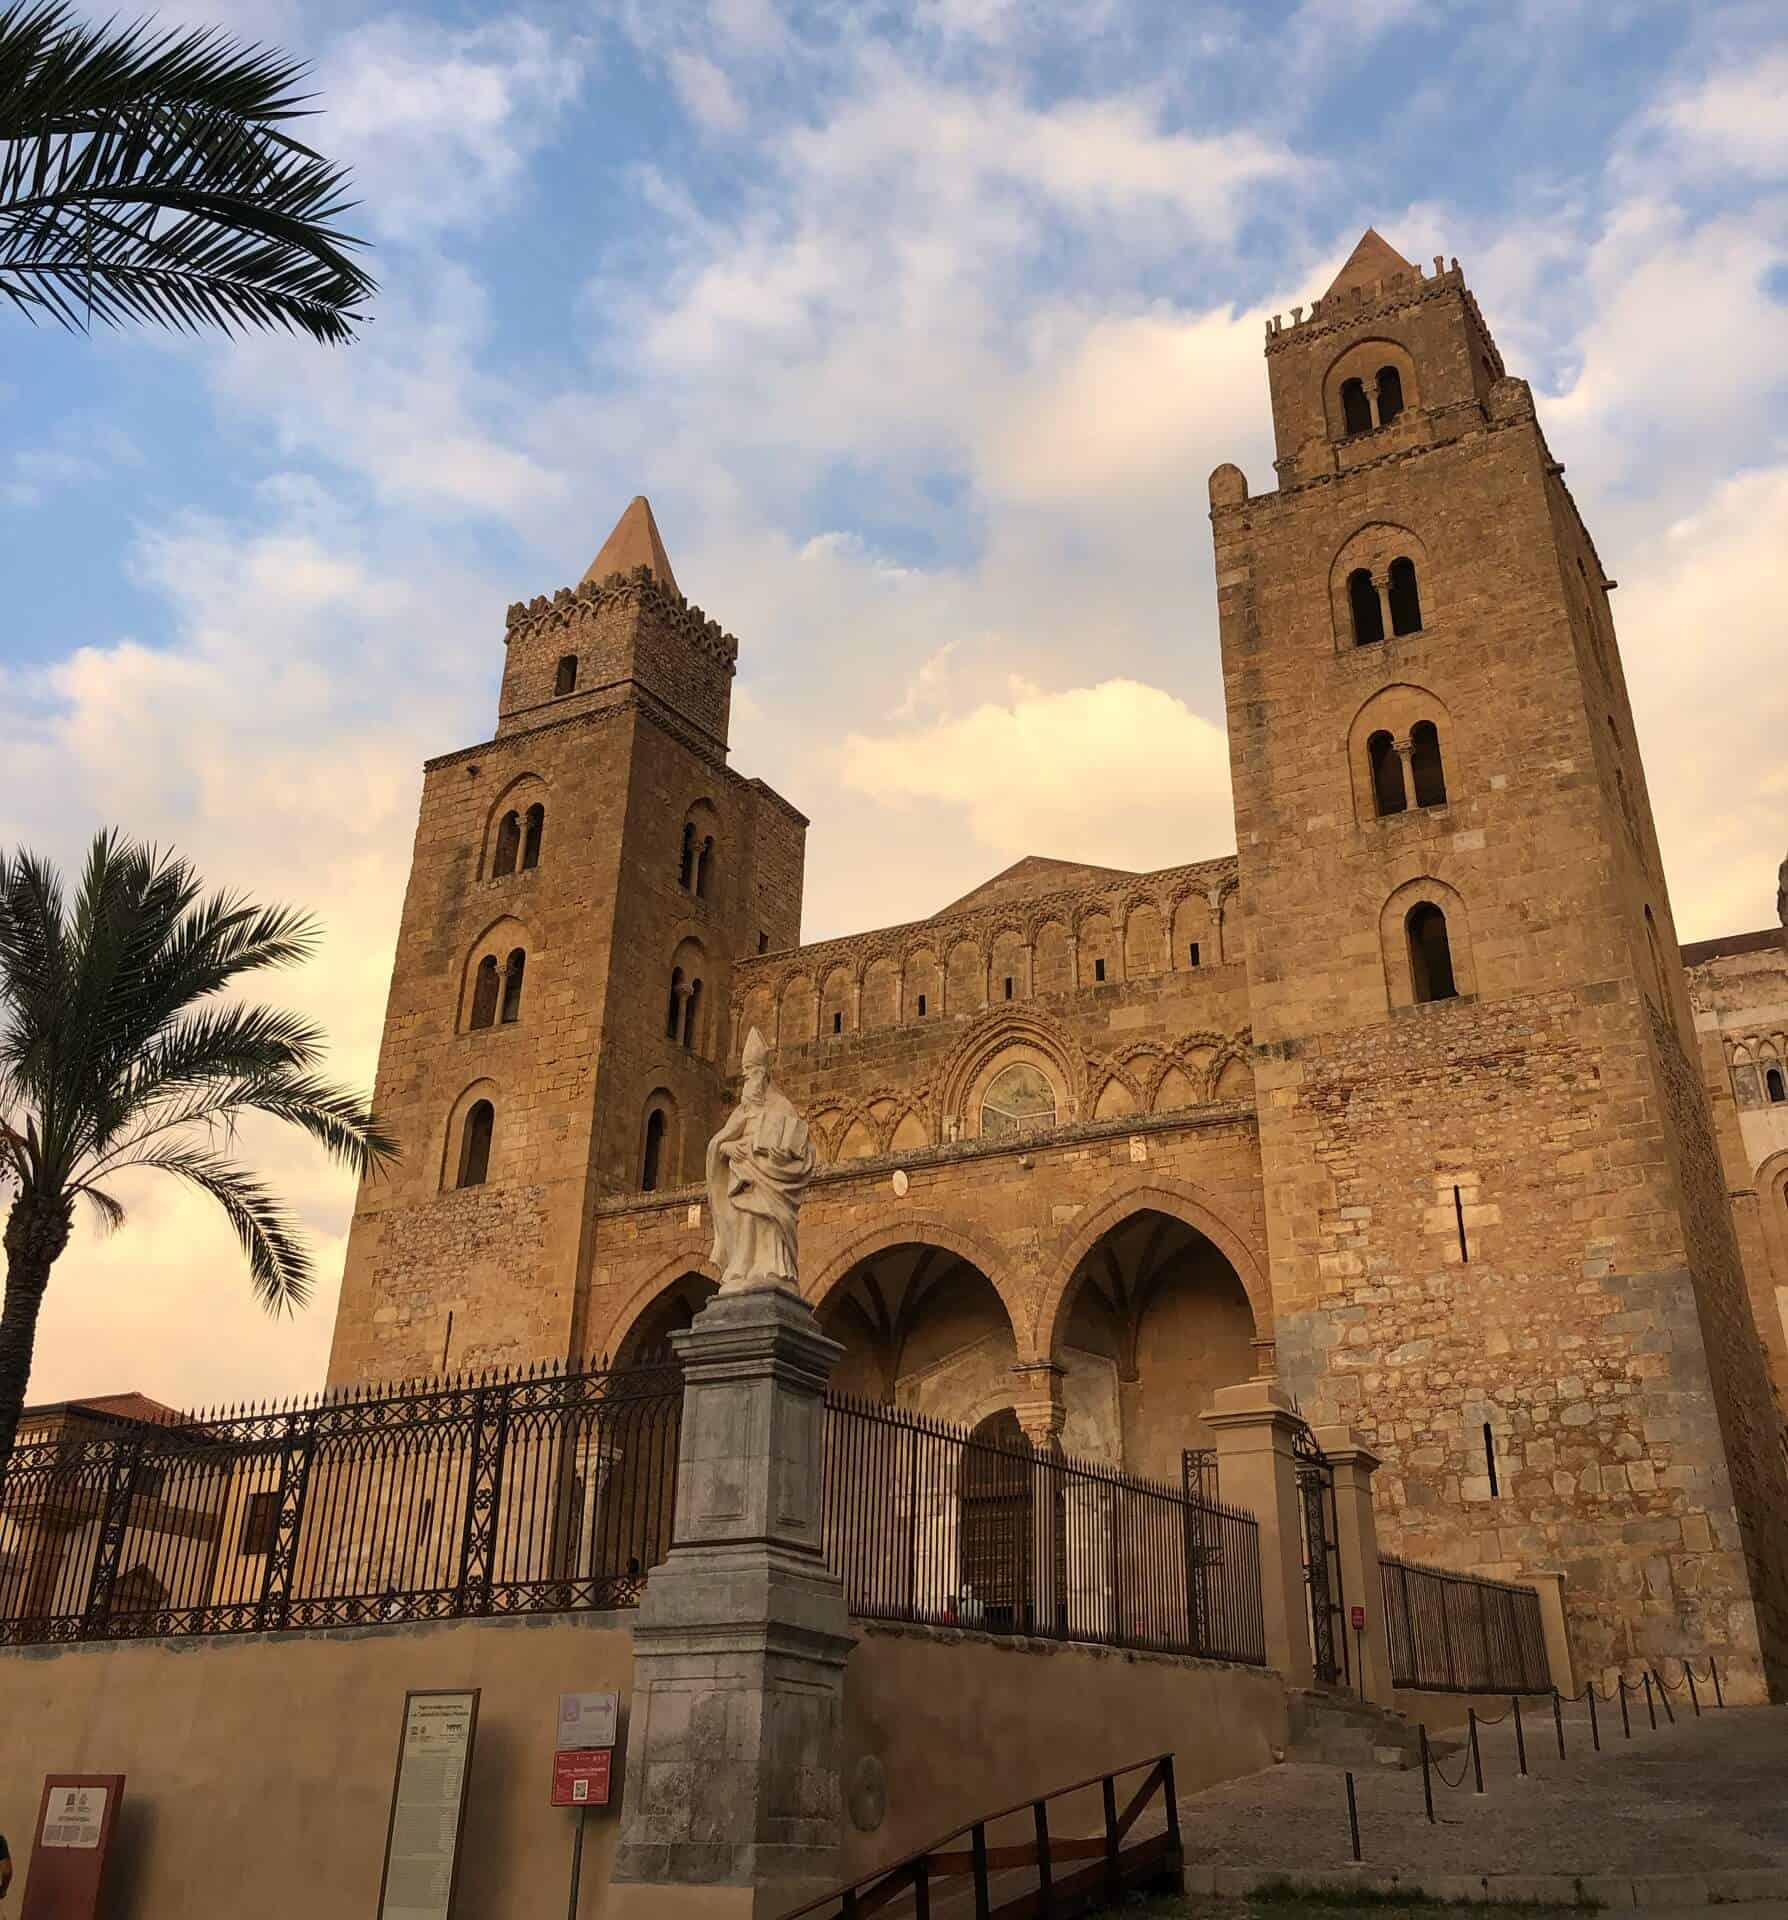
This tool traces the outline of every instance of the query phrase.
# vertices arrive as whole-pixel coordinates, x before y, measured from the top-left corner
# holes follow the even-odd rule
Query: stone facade
[[[802,1216],[802,1287],[845,1352],[835,1379],[847,1390],[1177,1478],[1219,1389],[1274,1371],[1311,1421],[1348,1423],[1379,1458],[1379,1531],[1392,1549],[1498,1575],[1562,1566],[1580,1664],[1711,1648],[1758,1682],[1788,1685],[1783,1301],[1788,1299],[1788,1121],[1769,1117],[1768,1060],[1788,1071],[1788,958],[1775,941],[1680,960],[1600,563],[1520,380],[1509,377],[1456,263],[1423,274],[1370,232],[1321,302],[1267,328],[1277,488],[1220,466],[1210,485],[1238,854],[1139,874],[1029,857],[922,922],[801,946],[802,819],[723,761],[734,643],[681,599],[648,508],[635,501],[581,586],[512,610],[497,738],[429,765],[376,1098],[409,1147],[396,1180],[364,1188],[353,1230],[332,1372],[342,1383],[557,1352],[661,1355],[713,1289],[699,1162],[752,1027],[776,1046],[775,1075],[811,1126],[823,1160]],[[503,848],[545,802],[538,862],[504,874]],[[516,1019],[487,1021],[514,951],[527,956]],[[471,1118],[480,1099],[495,1112],[484,1165]]]

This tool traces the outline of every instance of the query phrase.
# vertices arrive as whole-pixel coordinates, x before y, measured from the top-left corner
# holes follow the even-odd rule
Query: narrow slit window
[[[1456,1184],[1453,1189],[1456,1228],[1460,1253],[1461,1264],[1469,1264],[1469,1251],[1465,1224],[1463,1214],[1463,1201],[1460,1187]]]
[[[1484,1422],[1482,1432],[1486,1466],[1491,1498],[1496,1498],[1500,1496],[1499,1480],[1494,1437],[1490,1423]]]
[[[1362,568],[1353,571],[1348,578],[1347,586],[1355,643],[1362,646],[1381,642],[1384,638],[1383,613],[1378,593],[1369,570]]]
[[[562,697],[574,691],[576,686],[578,667],[578,657],[574,654],[568,654],[559,659],[556,671],[554,692],[556,697]]]
[[[760,930],[757,935],[756,952],[761,955],[769,951],[769,938],[768,933]]]
[[[1418,1002],[1439,1001],[1457,996],[1446,918],[1441,909],[1430,902],[1421,902],[1411,909],[1406,922],[1414,996]]]
[[[647,1115],[641,1173],[641,1190],[649,1192],[658,1189],[665,1127],[665,1115],[662,1109],[655,1109]]]
[[[1189,965],[1193,968],[1197,968],[1201,965],[1200,956],[1200,942],[1194,941],[1189,943]]]
[[[835,1010],[832,1017],[832,1030],[834,1034],[842,1033],[842,1012]]]
[[[927,1010],[927,996],[921,992],[917,997],[917,1008],[918,1016],[922,1018],[926,1016]]]
[[[1788,1099],[1788,1087],[1785,1083],[1782,1068],[1772,1066],[1766,1070],[1765,1083],[1767,1098],[1771,1104],[1781,1104]]]
[[[1103,957],[1095,959],[1095,981],[1103,983],[1106,978],[1106,963]]]
[[[457,1185],[463,1189],[482,1185],[487,1181],[494,1125],[494,1108],[489,1100],[480,1100],[470,1108],[464,1124],[460,1164]]]
[[[1004,979],[1004,999],[1011,1000],[1014,996],[1014,978],[1007,975]]]
[[[1402,813],[1407,807],[1403,764],[1390,731],[1380,730],[1372,734],[1367,742],[1375,809],[1379,817]]]

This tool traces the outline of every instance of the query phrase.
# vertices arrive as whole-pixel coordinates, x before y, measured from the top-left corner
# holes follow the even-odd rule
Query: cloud
[[[685,51],[673,51],[668,63],[673,86],[686,111],[707,130],[719,133],[736,133],[747,123],[746,111],[723,70],[702,55]]]
[[[1678,92],[1660,104],[1647,124],[1666,132],[1697,170],[1726,170],[1758,178],[1780,177],[1788,168],[1788,118],[1783,105],[1788,96],[1788,51],[1778,47],[1747,63],[1715,71],[1699,84]]]

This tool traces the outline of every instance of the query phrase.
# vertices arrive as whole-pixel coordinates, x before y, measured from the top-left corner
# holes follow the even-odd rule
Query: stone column
[[[1541,1620],[1551,1683],[1567,1699],[1576,1693],[1574,1669],[1570,1648],[1563,1594],[1566,1576],[1562,1570],[1524,1569],[1518,1576],[1520,1581],[1535,1587],[1539,1596]]]
[[[1060,1499],[1064,1488],[1060,1473],[1041,1463],[1031,1473],[1031,1568],[1030,1625],[1040,1633],[1053,1634],[1063,1596],[1059,1578],[1062,1548]],[[1015,1364],[1014,1412],[1027,1441],[1039,1456],[1060,1455],[1065,1416],[1062,1367],[1052,1361]]]
[[[1252,1512],[1259,1523],[1261,1589],[1267,1660],[1294,1687],[1310,1687],[1314,1677],[1303,1566],[1293,1435],[1299,1423],[1289,1395],[1274,1381],[1258,1379],[1218,1389],[1203,1419],[1217,1435],[1220,1489],[1224,1502]]]
[[[1393,630],[1389,594],[1388,572],[1383,575],[1374,575],[1372,581],[1380,605],[1383,637],[1388,639],[1392,636]]]
[[[823,1392],[842,1347],[820,1334],[812,1310],[790,1289],[778,1286],[717,1295],[674,1341],[685,1375],[674,1540],[668,1559],[650,1574],[634,1633],[634,1674],[623,1808],[610,1912],[624,1920],[684,1920],[684,1916],[761,1920],[818,1893],[841,1877],[842,1696],[845,1660],[853,1644],[840,1580],[824,1565],[820,1528]]]
[[[1407,738],[1392,742],[1397,759],[1405,810],[1413,808],[1415,804],[1415,786],[1410,761],[1412,742]]]
[[[1315,1439],[1332,1466],[1342,1613],[1337,1621],[1337,1632],[1346,1636],[1347,1660],[1356,1691],[1365,1699],[1389,1707],[1393,1692],[1371,1481],[1381,1460],[1346,1426],[1316,1428]],[[1357,1634],[1350,1621],[1353,1607],[1364,1607],[1366,1624]]]

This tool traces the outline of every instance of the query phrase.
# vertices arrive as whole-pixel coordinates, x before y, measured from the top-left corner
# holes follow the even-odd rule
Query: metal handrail
[[[950,1831],[898,1861],[838,1885],[782,1915],[780,1920],[802,1920],[830,1909],[842,1920],[865,1920],[898,1895],[912,1890],[919,1920],[928,1916],[930,1878],[973,1875],[976,1920],[999,1920],[999,1915],[1032,1904],[1034,1891],[995,1912],[989,1905],[988,1872],[1033,1865],[1039,1868],[1040,1887],[1054,1896],[1042,1909],[1064,1920],[1068,1910],[1060,1903],[1086,1891],[1102,1901],[1122,1894],[1128,1874],[1141,1868],[1179,1883],[1183,1866],[1172,1752],[1128,1763],[981,1816]],[[1096,1837],[1052,1839],[1048,1827],[1048,1804],[1096,1786],[1102,1788],[1105,1830]],[[1159,1786],[1164,1792],[1166,1825],[1163,1834],[1135,1844],[1126,1855],[1120,1845]],[[1031,1845],[988,1847],[987,1827],[1029,1811],[1035,1817],[1036,1839]],[[1150,1769],[1121,1815],[1117,1812],[1116,1781],[1145,1768]],[[1103,1862],[1102,1870],[1081,1872],[1064,1882],[1053,1879],[1056,1861],[1087,1860]],[[968,1850],[945,1851],[966,1838]]]

